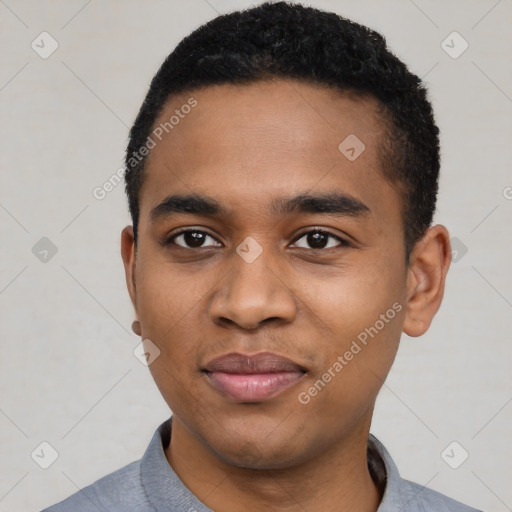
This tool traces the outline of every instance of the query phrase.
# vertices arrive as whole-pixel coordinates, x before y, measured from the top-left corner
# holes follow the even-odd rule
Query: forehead
[[[377,114],[378,102],[372,98],[292,80],[275,79],[243,85],[222,84],[193,90],[169,99],[155,124],[155,129],[160,129],[146,163],[146,174],[141,195],[141,217],[170,193],[205,193],[235,205],[249,205],[269,201],[274,197],[307,190],[326,192],[333,189],[357,197],[364,195],[370,203],[382,203],[383,195],[395,193],[388,182],[382,176],[380,158],[380,143],[383,127]]]
[[[377,136],[382,129],[377,113],[379,103],[375,98],[350,91],[342,92],[326,87],[298,81],[274,78],[245,85],[224,84],[205,87],[168,99],[155,125],[165,128],[161,139],[178,148],[192,136],[196,136],[195,145],[199,148],[207,148],[245,145],[248,150],[259,143],[265,143],[267,150],[282,149],[285,144],[296,150],[309,149],[313,146],[330,146],[329,156],[338,156],[336,143],[332,148],[332,142],[351,134],[366,138]],[[187,104],[194,100],[198,104],[192,109],[187,108]],[[169,119],[176,124],[166,130],[166,123]],[[189,113],[177,117],[182,110]],[[193,155],[187,155],[189,162]]]

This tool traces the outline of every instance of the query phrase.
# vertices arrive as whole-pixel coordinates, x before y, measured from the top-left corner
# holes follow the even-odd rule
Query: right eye
[[[214,246],[219,247],[222,245],[214,237],[207,232],[195,229],[187,229],[175,233],[165,240],[164,244],[165,246],[174,245],[187,249],[192,249],[205,247],[204,243],[209,238],[215,242]]]

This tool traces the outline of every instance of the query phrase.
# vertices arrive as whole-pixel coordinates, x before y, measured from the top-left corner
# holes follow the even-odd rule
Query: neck
[[[325,512],[356,510],[363,512],[375,512],[380,504],[381,497],[376,484],[371,478],[367,463],[367,445],[370,421],[365,421],[365,425],[350,433],[325,452],[310,460],[290,468],[265,470],[234,467],[222,461],[187,429],[177,418],[173,416],[171,442],[165,451],[167,460],[177,475],[191,492],[208,507],[218,512],[232,512],[249,509],[251,512],[321,510]]]

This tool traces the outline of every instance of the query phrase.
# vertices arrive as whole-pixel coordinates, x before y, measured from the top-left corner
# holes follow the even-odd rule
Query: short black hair
[[[410,71],[387,47],[385,37],[373,30],[333,13],[295,3],[282,2],[267,2],[252,8],[221,15],[199,27],[181,41],[163,63],[151,82],[149,90],[131,130],[126,155],[125,182],[136,245],[139,216],[139,194],[143,182],[146,157],[141,157],[139,151],[146,143],[163,108],[170,95],[217,84],[234,84],[245,85],[273,77],[293,79],[334,88],[340,91],[372,96],[377,99],[385,133],[382,138],[380,152],[384,175],[401,193],[406,257],[431,224],[435,209],[440,162],[439,149],[439,130],[435,123],[432,107],[421,79]]]

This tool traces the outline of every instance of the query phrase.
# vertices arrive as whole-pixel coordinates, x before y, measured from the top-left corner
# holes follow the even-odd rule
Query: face
[[[122,249],[129,290],[149,351],[161,351],[149,368],[176,421],[221,460],[238,467],[265,468],[289,467],[317,456],[341,440],[369,428],[374,401],[395,357],[406,314],[410,280],[406,264],[399,192],[383,177],[379,154],[381,128],[374,101],[291,80],[274,80],[243,86],[224,85],[202,88],[169,100],[156,125],[168,121],[177,109],[181,120],[163,134],[149,154],[140,199],[140,214],[137,251],[135,255],[131,228],[124,228]],[[192,97],[198,102],[192,109],[181,109]]]

